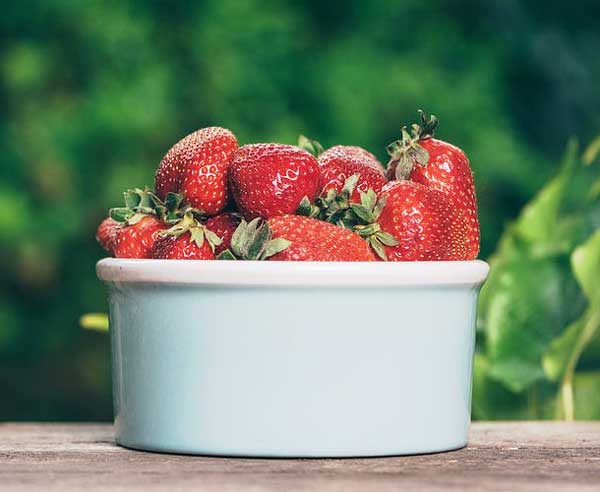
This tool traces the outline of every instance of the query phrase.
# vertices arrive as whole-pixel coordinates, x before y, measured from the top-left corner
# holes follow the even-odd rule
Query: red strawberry
[[[228,200],[228,191],[227,184],[230,160],[237,147],[236,137],[229,130],[218,127],[209,127],[197,131],[187,136],[174,145],[162,159],[155,176],[155,192],[163,200],[168,192],[181,193],[185,195],[185,199],[191,206],[200,210],[207,215],[214,215],[223,210]]]
[[[183,260],[187,259],[194,260],[211,260],[216,257],[208,241],[204,241],[200,247],[193,239],[190,231],[178,236],[160,236],[155,242],[151,252],[151,257],[155,259],[172,259]]]
[[[421,111],[421,126],[413,125],[412,137],[407,133],[406,129],[402,129],[402,139],[391,144],[387,149],[392,157],[388,166],[388,179],[410,179],[431,188],[445,193],[448,197],[453,208],[465,216],[469,229],[468,241],[465,254],[463,259],[475,259],[479,251],[480,236],[475,189],[472,171],[467,157],[463,151],[457,147],[446,142],[432,138],[438,121],[433,115],[429,118]]]
[[[384,168],[374,155],[359,147],[338,145],[330,148],[324,152],[317,158],[321,171],[321,181],[322,195],[326,195],[327,191],[333,189],[339,194],[342,190],[347,179],[353,175],[358,175],[358,179],[349,201],[355,203],[360,203],[360,192],[367,192],[371,187],[377,194],[388,181],[385,175]]]
[[[201,260],[210,260],[215,258],[214,250],[216,245],[221,244],[221,239],[214,233],[206,228],[206,226],[200,223],[194,214],[194,210],[187,210],[181,219],[170,228],[159,233],[155,243],[149,255],[155,259],[173,259],[182,260],[186,259]]]
[[[452,204],[446,194],[409,180],[391,181],[383,188],[378,202],[373,205],[374,199],[369,203],[364,202],[359,206],[352,207],[367,224],[355,226],[355,231],[366,238],[380,257],[392,261],[425,261],[464,260],[467,256],[467,245],[472,236],[464,217]]]
[[[268,223],[274,238],[283,238],[290,242],[289,247],[269,258],[269,260],[292,261],[372,261],[377,260],[366,242],[356,234],[348,230],[326,222],[312,218],[293,215],[285,215],[269,219]]]
[[[99,225],[96,232],[96,239],[105,251],[112,255],[114,254],[114,248],[118,234],[123,225],[123,224],[107,216]]]
[[[319,191],[320,172],[316,159],[309,153],[295,146],[271,143],[246,145],[242,147],[235,153],[230,166],[230,183],[233,196],[242,215],[247,219],[258,217],[267,218],[279,215],[295,213],[304,196],[311,201],[316,197]]]
[[[147,215],[142,217],[134,223],[122,227],[118,233],[114,247],[114,255],[118,258],[150,258],[150,252],[156,239],[158,232],[166,228],[164,222],[154,215]]]
[[[241,222],[241,218],[239,214],[232,212],[224,212],[206,221],[205,225],[208,229],[216,234],[222,240],[221,244],[215,247],[215,255],[218,255],[225,250],[230,248],[232,235],[240,223]]]

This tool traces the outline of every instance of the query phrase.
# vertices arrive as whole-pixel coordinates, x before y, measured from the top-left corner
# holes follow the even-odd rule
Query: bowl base
[[[421,455],[443,453],[455,451],[465,448],[469,442],[466,441],[433,448],[413,449],[406,449],[358,450],[345,452],[341,451],[330,451],[308,450],[296,451],[282,449],[272,450],[258,450],[227,448],[222,449],[197,447],[160,445],[148,443],[134,443],[116,439],[116,444],[122,447],[133,450],[157,453],[183,455],[234,458],[286,459],[321,459],[325,458],[336,459],[363,458],[378,458]]]

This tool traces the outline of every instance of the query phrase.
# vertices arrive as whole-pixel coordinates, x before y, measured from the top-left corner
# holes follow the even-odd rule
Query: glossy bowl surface
[[[98,277],[107,285],[110,311],[116,439],[123,446],[147,450],[195,454],[279,457],[376,456],[437,452],[464,447],[468,438],[477,295],[489,271],[485,262],[355,263],[193,261],[102,259],[97,266]]]

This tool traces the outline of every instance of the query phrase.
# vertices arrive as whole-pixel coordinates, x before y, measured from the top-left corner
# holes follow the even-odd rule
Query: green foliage
[[[591,342],[600,337],[600,230],[596,230],[595,218],[600,211],[600,202],[589,195],[589,183],[598,178],[597,168],[584,168],[595,160],[598,146],[594,141],[580,158],[576,144],[570,144],[558,175],[539,191],[501,238],[499,248],[490,261],[492,267],[489,282],[484,286],[480,301],[480,345],[475,367],[474,412],[476,417],[491,418],[511,418],[517,411],[520,417],[539,418],[600,418],[600,410],[597,397],[583,398],[600,386],[600,349]],[[582,367],[582,354],[587,351],[586,367]]]

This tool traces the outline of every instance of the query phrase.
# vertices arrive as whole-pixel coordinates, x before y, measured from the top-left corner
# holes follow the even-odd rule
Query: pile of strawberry
[[[189,135],[174,145],[162,159],[155,176],[154,190],[135,189],[125,192],[125,207],[112,209],[97,231],[97,239],[107,252],[118,258],[265,260],[303,261],[413,261],[470,260],[476,258],[479,248],[479,228],[472,172],[465,152],[448,143],[432,137],[438,120],[421,112],[421,124],[402,129],[402,137],[387,147],[391,157],[386,170],[373,154],[359,147],[337,145],[324,151],[320,143],[301,137],[298,146],[273,143],[238,146],[235,134],[220,127],[204,128]]]

